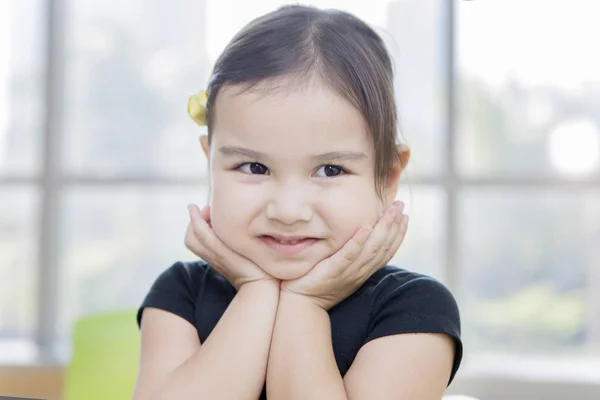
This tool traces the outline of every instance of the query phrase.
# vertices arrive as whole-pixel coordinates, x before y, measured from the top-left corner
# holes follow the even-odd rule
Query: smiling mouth
[[[268,246],[271,250],[284,255],[294,255],[299,253],[321,240],[317,238],[305,237],[283,238],[278,238],[268,235],[262,235],[260,238],[262,242]]]
[[[280,238],[268,235],[263,235],[262,238],[264,239],[271,240],[283,245],[295,245],[304,241],[309,240],[317,240],[316,238],[304,237],[286,239],[288,238]]]

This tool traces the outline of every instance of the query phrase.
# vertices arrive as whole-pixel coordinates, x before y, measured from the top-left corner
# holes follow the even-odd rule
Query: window
[[[566,1],[544,2],[543,11],[537,1],[458,2],[456,24],[457,93],[456,164],[459,181],[456,234],[460,269],[459,278],[466,339],[474,353],[489,354],[489,363],[502,364],[492,354],[527,356],[531,359],[598,361],[600,344],[600,307],[598,270],[600,235],[600,106],[600,58],[592,50],[591,42],[600,32],[592,16],[597,14],[598,6],[587,1]],[[554,365],[542,363],[536,369],[553,374]]]
[[[6,1],[0,3],[0,343],[0,354],[12,357],[21,354],[33,354],[32,341],[36,335],[37,275],[36,255],[38,251],[39,237],[38,223],[42,199],[39,182],[42,163],[42,151],[44,117],[44,95],[45,83],[43,78],[46,70],[44,33],[46,16],[42,1],[38,0]]]
[[[600,34],[592,19],[591,2],[566,0],[548,5],[542,15],[532,2],[498,0],[459,2],[441,0],[314,0],[312,4],[349,10],[377,27],[395,59],[397,92],[403,137],[414,152],[399,198],[407,202],[412,226],[394,264],[438,277],[453,289],[461,305],[468,355],[486,355],[478,365],[501,366],[492,355],[600,358],[600,318],[599,276],[600,208],[599,154],[600,150],[600,61],[588,43]],[[207,169],[196,137],[202,132],[184,113],[188,95],[203,87],[213,61],[231,36],[247,21],[282,4],[283,0],[240,2],[233,0],[153,1],[29,0],[3,2],[0,6],[0,235],[0,340],[6,362],[40,358],[63,361],[68,358],[70,329],[75,319],[90,313],[138,306],[157,274],[176,260],[193,258],[183,245],[188,202],[205,203],[207,194]],[[555,30],[555,20],[571,28]]]

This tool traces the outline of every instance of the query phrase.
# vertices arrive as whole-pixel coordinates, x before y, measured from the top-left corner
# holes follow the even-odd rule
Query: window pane
[[[403,201],[406,205],[405,212],[410,216],[409,227],[405,240],[399,251],[390,263],[393,265],[413,271],[430,275],[442,280],[445,266],[445,205],[445,192],[440,188],[425,186],[402,186],[397,199]]]
[[[37,191],[30,187],[11,187],[0,187],[0,336],[0,340],[11,340],[29,339],[33,337],[35,320],[37,311],[36,278],[38,271],[36,254],[38,250],[37,243],[38,204],[39,198]],[[13,355],[18,358],[20,354]]]
[[[411,174],[420,175],[440,174],[444,165],[445,122],[444,117],[446,111],[444,99],[446,87],[444,81],[444,56],[446,49],[444,40],[446,27],[443,21],[443,0],[401,0],[389,2],[385,29],[382,33],[394,58],[396,94],[399,110],[400,128],[403,136],[413,151],[413,158],[408,170]]]
[[[60,341],[64,344],[75,319],[88,314],[137,307],[161,271],[180,260],[191,260],[197,258],[185,248],[183,242],[188,220],[187,204],[194,202],[200,206],[207,204],[208,196],[205,186],[194,188],[158,187],[154,188],[122,187],[83,188],[71,189],[66,192],[62,209],[61,253],[60,257],[61,275],[59,322]]]
[[[520,190],[490,190],[470,190],[461,195],[460,214],[461,229],[460,234],[462,302],[466,341],[473,350],[481,351],[552,354],[600,354],[600,277],[598,268],[600,259],[600,207],[600,191]]]
[[[0,175],[32,175],[40,169],[40,145],[44,119],[44,101],[45,47],[45,0],[2,0],[0,4]]]
[[[459,63],[459,142],[457,158],[461,172],[468,175],[526,175],[549,176],[557,174],[572,176],[583,176],[600,172],[600,59],[594,43],[600,35],[600,27],[597,23],[598,3],[585,0],[566,0],[540,3],[531,1],[509,0],[457,1],[458,9],[457,59]]]
[[[69,173],[86,173],[110,176],[127,174],[142,175],[178,175],[197,176],[204,173],[206,163],[197,140],[201,130],[186,116],[187,97],[202,86],[208,76],[205,25],[205,1],[179,1],[169,2],[133,0],[109,0],[100,2],[88,0],[66,1],[67,7],[65,31],[69,49],[66,61],[67,74],[64,117],[65,121],[66,169]]]

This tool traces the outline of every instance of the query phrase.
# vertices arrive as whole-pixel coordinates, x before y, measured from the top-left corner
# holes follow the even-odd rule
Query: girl
[[[217,61],[207,91],[191,98],[188,110],[197,123],[208,126],[208,135],[199,138],[210,167],[211,204],[203,209],[190,205],[190,222],[184,244],[204,261],[175,263],[156,280],[137,314],[141,330],[141,356],[134,400],[177,399],[440,399],[457,370],[462,356],[459,315],[455,300],[444,286],[432,278],[386,265],[402,243],[408,222],[401,203],[394,202],[401,174],[409,159],[409,149],[398,143],[391,60],[380,38],[367,24],[344,12],[289,5],[251,22],[231,41]]]

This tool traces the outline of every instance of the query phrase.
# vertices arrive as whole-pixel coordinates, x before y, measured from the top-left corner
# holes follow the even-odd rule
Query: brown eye
[[[268,174],[268,168],[262,164],[254,162],[250,163],[245,163],[238,166],[237,168],[241,170],[242,172],[253,175],[264,175]]]
[[[319,168],[316,175],[320,177],[336,177],[344,174],[345,172],[344,168],[340,166],[334,165],[324,165]]]

